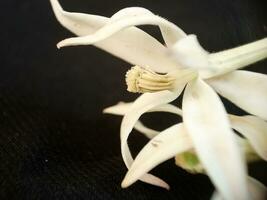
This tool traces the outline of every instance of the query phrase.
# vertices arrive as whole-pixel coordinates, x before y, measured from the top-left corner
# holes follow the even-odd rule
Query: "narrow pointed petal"
[[[259,156],[266,161],[267,161],[267,122],[255,116],[244,116],[240,117],[238,116],[230,115],[231,122],[232,128],[239,132],[240,133],[245,137],[246,137]]]
[[[261,183],[255,179],[251,177],[248,177],[248,180],[249,190],[251,194],[251,200],[266,200],[267,196],[267,188]],[[224,200],[222,196],[216,191],[212,194],[211,200]]]
[[[125,115],[129,110],[130,112],[131,107],[133,104],[133,102],[126,103],[124,102],[119,102],[118,104],[104,109],[103,112],[103,113],[116,115]],[[167,112],[182,116],[182,110],[179,108],[173,105],[169,104],[165,104],[151,109],[146,112]],[[138,120],[135,125],[134,128],[138,131],[145,135],[147,137],[151,139],[160,133],[159,132],[159,131],[154,130],[147,127],[139,120]]]
[[[173,157],[178,154],[188,150],[192,148],[192,143],[182,124],[177,124],[165,130],[155,137],[143,148],[134,161],[122,183],[122,187],[128,187],[149,171],[159,164]]]
[[[95,46],[104,50],[115,56],[116,56],[134,65],[138,65],[143,67],[150,66],[154,71],[161,72],[166,72],[176,70],[178,66],[176,62],[169,57],[166,53],[166,47],[154,38],[148,34],[141,30],[135,27],[133,27],[126,30],[120,32],[105,40],[101,42],[96,42]],[[58,21],[66,28],[75,34],[79,36],[84,36],[92,34],[109,23],[111,19],[102,16],[86,14],[69,12],[64,11],[57,0],[50,0],[53,9]]]
[[[126,114],[130,109],[133,104],[133,102],[125,103],[127,102],[119,102],[119,103],[113,106],[108,107],[103,110],[103,113],[108,114],[118,115],[122,115],[122,116]]]
[[[210,78],[214,76],[222,75],[247,66],[267,58],[267,37],[263,38],[263,39],[234,48],[215,53],[211,53],[209,56],[209,60],[210,62],[217,70],[213,72],[207,73],[205,74],[205,78]]]
[[[151,139],[153,138],[160,133],[160,132],[149,128],[143,125],[141,121],[137,121],[134,127],[136,130],[144,134],[147,138]]]
[[[194,146],[199,157],[208,174],[218,191],[227,199],[249,199],[246,178],[247,174],[245,164],[239,148],[238,147],[236,139],[232,130],[225,110],[221,101],[214,91],[204,82],[200,79],[198,79],[189,83],[185,90],[183,101],[183,118],[185,126],[194,144]]]
[[[134,126],[141,115],[151,109],[160,105],[168,103],[172,101],[178,97],[182,91],[182,87],[179,92],[178,90],[176,93],[168,91],[162,91],[154,93],[146,93],[142,95],[136,100],[131,108],[131,109],[124,117],[122,121],[121,128],[121,150],[123,159],[128,169],[130,167],[133,161],[127,142],[128,137]],[[143,177],[141,180],[144,181]]]
[[[121,13],[119,19],[115,20],[112,20],[112,22],[103,27],[93,34],[81,37],[71,38],[65,40],[60,43],[59,44],[60,47],[66,46],[77,45],[88,45],[96,43],[104,40],[119,32],[120,32],[129,27],[141,25],[155,25],[163,28],[164,32],[164,34],[169,34],[174,33],[176,34],[176,38],[171,40],[176,40],[173,43],[186,36],[186,34],[179,28],[174,24],[170,22],[165,19],[153,14],[153,13],[149,12],[140,14],[133,15],[132,10],[130,10],[130,12],[129,16],[122,18],[121,15],[126,15],[125,12],[129,11],[129,9],[127,9],[127,10]],[[139,7],[138,12],[140,12],[140,8]],[[173,34],[172,34],[173,37],[175,35]]]
[[[68,12],[64,11],[60,4],[59,4],[58,0],[50,0],[51,5],[57,19],[61,24],[63,26],[75,34],[80,36],[82,35],[86,35],[91,34],[98,30],[100,28],[104,26],[108,22],[108,18],[102,16],[85,14],[81,13]]]
[[[131,107],[133,104],[133,102],[128,103],[120,102],[117,105],[106,108],[103,111],[103,113],[116,115],[120,115],[124,116],[131,108]],[[146,136],[147,137],[151,139],[152,138],[156,136],[159,132],[149,128],[144,125],[143,124],[139,119],[134,126],[135,129]]]
[[[267,75],[258,73],[241,70],[238,70],[233,72],[208,80],[208,82],[218,93],[232,102],[236,105],[248,112],[252,114],[260,117],[267,121]]]
[[[154,108],[153,108],[147,112],[166,112],[174,114],[181,116],[182,116],[182,110],[178,107],[171,104],[165,104],[158,106]]]
[[[131,107],[133,104],[133,102],[119,102],[119,103],[113,106],[108,107],[103,110],[103,113],[107,114],[120,115],[125,115],[129,110],[130,112]],[[171,104],[165,104],[152,108],[153,109],[146,111],[149,112],[167,112],[182,116],[182,110],[176,106],[175,106]]]

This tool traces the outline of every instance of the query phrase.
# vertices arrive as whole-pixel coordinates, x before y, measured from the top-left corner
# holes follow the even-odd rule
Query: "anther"
[[[133,66],[126,74],[126,83],[128,87],[127,90],[130,92],[137,93],[154,92],[163,90],[167,90],[172,88],[175,81],[175,77],[170,76],[167,74],[159,74],[150,70],[137,66]]]

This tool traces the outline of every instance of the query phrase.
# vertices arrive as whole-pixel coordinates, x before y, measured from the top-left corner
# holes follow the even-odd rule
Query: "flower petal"
[[[125,29],[133,26],[142,25],[156,25],[160,27],[164,30],[163,34],[166,35],[168,43],[173,44],[180,39],[187,35],[178,27],[174,24],[170,22],[165,19],[153,14],[152,12],[144,12],[144,11],[140,14],[140,8],[138,8],[137,14],[133,15],[135,8],[128,8],[128,9],[121,11],[118,15],[114,15],[116,20],[113,19],[110,23],[103,27],[93,34],[81,37],[71,38],[64,40],[58,44],[59,47],[75,45],[88,45],[96,43],[104,40],[119,32],[123,31]],[[121,17],[125,15],[127,17]],[[129,10],[129,15],[128,13]]]
[[[125,19],[129,17],[134,17],[147,14],[150,15],[154,15],[151,11],[142,7],[126,7],[128,8],[124,8],[118,11],[117,13],[113,14],[111,18],[111,22],[117,21],[118,20]]]
[[[194,35],[189,35],[179,40],[175,43],[175,44],[170,50],[171,55],[175,58],[177,62],[183,66],[199,70],[202,69],[208,69],[212,67],[209,63],[208,61],[208,57],[209,53],[203,49],[201,45],[199,43],[196,36]]]
[[[249,196],[247,188],[246,177],[246,167],[236,140],[234,133],[231,129],[226,112],[221,101],[214,91],[204,82],[200,79],[198,79],[189,83],[185,90],[183,101],[183,117],[185,126],[192,139],[194,146],[199,157],[209,176],[216,187],[226,199],[248,199]]]
[[[66,28],[72,32],[77,35],[86,35],[94,33],[97,30],[107,24],[108,20],[108,18],[101,16],[95,15],[91,15],[80,13],[67,12],[63,10],[61,6],[58,1],[59,0],[50,0],[53,10],[58,21]]]
[[[160,132],[149,128],[143,125],[141,121],[139,120],[138,120],[135,125],[134,128],[138,131],[144,134],[147,138],[151,139],[153,138],[160,133]]]
[[[178,97],[182,91],[181,87],[180,91],[174,92],[167,91],[167,90],[154,93],[146,93],[140,96],[134,103],[129,112],[127,112],[122,121],[121,128],[121,146],[122,156],[125,163],[128,169],[130,167],[133,161],[127,142],[128,137],[134,126],[141,115],[149,110],[162,104],[165,104],[171,101],[172,101]],[[148,181],[144,180],[143,176],[141,180],[149,183]],[[150,183],[153,184],[155,183]]]
[[[178,67],[177,63],[169,57],[166,53],[166,47],[154,38],[148,34],[141,30],[135,27],[131,27],[114,35],[113,36],[95,44],[94,45],[134,65],[138,65],[143,67],[148,66],[153,70],[159,72],[166,72],[174,70]],[[57,0],[50,0],[52,7],[57,18],[60,23],[66,28],[75,34],[79,36],[83,36],[91,34],[95,32],[110,22],[110,18],[102,17],[104,16],[93,15],[78,13],[67,12],[63,10]]]
[[[252,200],[265,200],[267,197],[267,188],[261,183],[255,179],[251,177],[248,177],[248,182],[249,190],[251,194]],[[212,194],[211,200],[223,200],[223,197],[216,191]]]
[[[215,53],[211,53],[209,56],[209,61],[216,69],[216,71],[205,74],[205,78],[211,78],[211,77],[220,75],[225,74],[230,72],[247,66],[257,62],[266,58],[267,56],[267,38],[263,38],[263,39],[234,48]]]
[[[119,102],[117,105],[109,107],[103,110],[104,113],[116,115],[122,115],[122,116],[126,114],[130,109],[133,103],[132,102],[128,103]],[[155,130],[149,128],[143,125],[143,124],[139,119],[134,126],[134,128],[138,131],[142,133],[147,137],[151,139],[152,138],[156,136],[159,132]]]
[[[158,135],[151,140],[141,151],[136,158],[129,170],[127,174],[122,183],[122,187],[127,187],[135,182],[146,173],[152,169],[159,164],[173,157],[178,154],[188,150],[192,148],[192,143],[182,124],[177,124],[163,131]]]
[[[120,115],[124,116],[129,110],[130,112],[131,107],[133,104],[133,102],[126,103],[124,102],[119,102],[118,104],[104,109],[103,112],[103,113],[116,115]],[[149,128],[143,125],[143,124],[139,119],[134,126],[134,128],[138,131],[142,133],[147,137],[151,139],[152,138],[156,136],[159,132],[155,130]]]
[[[124,102],[119,102],[118,104],[104,109],[103,112],[104,113],[118,115],[125,115],[129,110],[130,112],[131,107],[133,104],[133,102],[126,103]],[[173,105],[169,104],[164,104],[147,111],[148,112],[167,112],[171,113],[182,116],[182,112],[181,109]],[[149,128],[142,124],[143,123],[139,120],[138,120],[135,125],[134,128],[138,131],[142,133],[147,137],[151,139],[157,135],[158,135],[159,131],[154,130]]]
[[[208,80],[208,82],[218,93],[249,113],[256,115],[266,120],[267,120],[267,75],[258,73],[241,70],[238,70],[227,74],[213,79]]]
[[[182,116],[182,110],[178,107],[171,104],[164,104],[153,108],[148,111],[149,112],[167,112],[181,116]]]
[[[241,151],[245,156],[246,162],[249,163],[254,162],[260,160],[261,160],[261,159],[255,151],[253,147],[252,147],[250,143],[247,139],[240,136],[236,134],[235,135],[236,139],[239,147]]]
[[[159,24],[159,27],[161,31],[161,33],[167,46],[171,46],[175,43],[180,39],[186,35],[179,27],[176,27],[166,20],[163,20],[163,25]],[[115,20],[121,19],[125,19],[129,17],[134,17],[146,14],[149,15],[153,16],[154,14],[150,11],[144,8],[140,7],[129,7],[119,11],[111,17],[112,21]]]
[[[246,137],[259,156],[263,159],[267,161],[267,122],[257,117],[253,116],[244,116],[240,117],[238,116],[230,115],[230,117],[233,130],[234,129]]]
[[[132,106],[134,102],[119,102],[119,103],[113,106],[108,107],[103,110],[103,113],[117,115],[125,115],[129,110],[130,112],[131,106]],[[167,112],[175,114],[182,116],[182,110],[176,106],[175,106],[171,104],[162,104],[164,105],[160,105],[149,110],[146,112]]]
[[[108,114],[118,115],[122,115],[122,116],[126,114],[130,109],[133,104],[133,102],[127,102],[129,103],[123,102],[119,102],[119,103],[113,106],[108,107],[103,110],[103,113]]]

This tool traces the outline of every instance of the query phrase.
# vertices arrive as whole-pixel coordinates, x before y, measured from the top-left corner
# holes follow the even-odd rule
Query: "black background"
[[[0,37],[1,46],[0,65],[0,199],[209,199],[213,188],[207,177],[203,175],[192,175],[175,166],[171,160],[154,169],[154,173],[168,182],[172,188],[170,192],[138,182],[126,190],[120,189],[120,183],[127,171],[120,156],[119,129],[121,118],[102,114],[102,108],[115,104],[119,101],[127,101],[135,99],[136,95],[127,93],[124,78],[125,73],[130,66],[126,63],[92,46],[69,47],[59,50],[55,47],[57,42],[73,35],[59,25],[55,18],[48,0],[10,0],[6,1],[2,0],[0,4]],[[143,6],[179,25],[187,33],[193,33],[197,35],[202,45],[210,52],[217,51],[254,41],[267,36],[267,24],[266,5],[263,1],[233,0],[208,0],[204,1],[190,0],[179,0],[175,1],[163,0],[132,1],[74,0],[62,0],[61,3],[65,10],[110,16],[118,10],[128,6]],[[142,117],[146,123],[160,129],[165,128],[177,121],[174,117],[164,114],[162,118],[156,115]],[[267,185],[267,163],[259,162],[250,166],[250,174]],[[130,145],[135,153],[148,141],[135,131],[130,138]],[[267,60],[247,68],[251,70],[266,73]],[[159,30],[155,27],[144,27],[148,32],[160,39]],[[241,110],[226,102],[228,112],[243,114]]]

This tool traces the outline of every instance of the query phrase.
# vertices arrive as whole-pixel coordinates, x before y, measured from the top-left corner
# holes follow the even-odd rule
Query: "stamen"
[[[195,72],[191,70],[181,70],[166,74],[160,74],[150,70],[137,66],[133,66],[126,74],[126,78],[127,90],[130,92],[136,93],[155,92],[165,90],[171,90],[175,89],[176,85],[180,84],[184,84],[196,76],[196,72]]]
[[[166,74],[159,74],[147,69],[142,68],[138,66],[133,66],[126,74],[126,83],[128,87],[127,90],[130,92],[139,93],[150,92],[154,92],[162,90],[166,90],[171,89],[173,84],[175,80],[175,78],[170,76]]]

